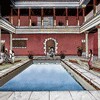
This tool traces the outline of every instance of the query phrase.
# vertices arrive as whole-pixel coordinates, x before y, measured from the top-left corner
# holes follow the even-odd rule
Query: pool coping
[[[0,71],[0,86],[2,86],[4,84],[8,81],[19,73],[23,70],[27,68],[28,66],[32,64],[33,60],[27,59],[29,60],[27,60],[20,62],[17,64],[7,69]]]

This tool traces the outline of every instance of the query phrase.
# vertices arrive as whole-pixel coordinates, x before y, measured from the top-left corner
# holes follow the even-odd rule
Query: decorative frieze
[[[45,34],[43,33],[50,34],[48,33],[57,34],[62,34],[60,33],[65,34],[80,34],[80,27],[78,26],[70,26],[65,28],[65,26],[57,26],[54,28],[47,26],[49,27],[44,28],[40,29],[42,28],[39,29],[37,28],[23,27],[22,28],[20,27],[16,29],[16,34]]]
[[[6,20],[5,20],[1,18],[0,21],[0,27],[9,31],[10,32],[15,33],[15,28],[12,24],[11,26],[11,23]]]

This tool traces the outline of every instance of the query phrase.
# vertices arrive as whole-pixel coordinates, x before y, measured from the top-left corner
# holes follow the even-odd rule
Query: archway
[[[57,45],[58,45],[57,41],[53,38],[47,38],[46,40],[45,38],[44,47],[44,53],[47,54],[50,48],[53,47],[54,49],[55,54],[57,54],[57,49],[58,49]]]
[[[51,47],[54,48],[54,53],[55,51],[55,44],[54,40],[48,40],[46,43],[46,52],[50,52],[49,51]]]

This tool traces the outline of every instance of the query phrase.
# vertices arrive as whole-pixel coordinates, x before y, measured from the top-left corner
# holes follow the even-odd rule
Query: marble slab
[[[74,92],[70,92],[73,99],[74,100],[97,100],[93,97],[95,96],[93,96],[87,91],[72,91]]]
[[[100,100],[100,91],[40,91],[34,92],[28,91],[24,92],[24,91],[22,92],[0,92],[0,100]]]
[[[0,100],[8,100],[8,98],[14,93],[12,92],[0,92]]]
[[[87,71],[81,68],[78,68],[77,71],[81,73],[87,73]]]
[[[13,92],[13,94],[6,100],[29,100],[31,93],[32,92]]]
[[[50,100],[49,97],[50,93],[49,95],[49,92],[32,92],[32,93],[29,100]]]
[[[91,94],[92,95],[97,99],[95,100],[100,100],[100,91],[89,91]]]
[[[56,91],[54,92],[50,92],[50,100],[72,100],[72,98],[69,92],[67,91],[63,91],[59,92],[61,91],[57,92]]]

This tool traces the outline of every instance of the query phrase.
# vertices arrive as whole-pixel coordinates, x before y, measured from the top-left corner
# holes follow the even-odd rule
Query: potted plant
[[[33,53],[30,51],[28,51],[29,55],[28,53],[28,58],[31,59],[33,59]]]
[[[60,54],[60,58],[63,59],[65,58],[65,55],[61,50]]]
[[[63,22],[59,21],[58,24],[59,26],[63,26],[65,24]]]
[[[78,56],[82,56],[83,48],[80,46],[78,46],[77,49],[77,54]]]
[[[36,22],[32,22],[32,26],[36,26]]]

